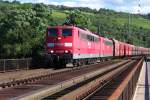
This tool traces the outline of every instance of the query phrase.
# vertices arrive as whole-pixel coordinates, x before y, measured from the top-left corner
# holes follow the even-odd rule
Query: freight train
[[[74,26],[49,26],[47,29],[45,43],[45,50],[47,58],[47,60],[50,65],[54,65],[59,64],[63,66],[66,66],[66,64],[71,64],[74,66],[78,66],[80,65],[92,63],[96,61],[99,62],[104,60],[107,59],[119,57],[126,57],[142,55],[146,55],[150,54],[150,48],[139,47],[126,43],[119,41],[115,39],[109,39],[98,35],[93,33],[86,29],[81,28]]]

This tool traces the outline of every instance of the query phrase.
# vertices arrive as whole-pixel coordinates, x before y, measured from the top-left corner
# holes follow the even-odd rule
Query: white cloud
[[[60,3],[56,2],[50,2],[50,4],[56,5],[60,5]]]
[[[77,2],[62,2],[61,5],[63,5],[73,7],[78,5]]]
[[[64,2],[59,2],[61,3],[55,2],[50,2],[50,4],[59,5],[63,5],[71,7],[88,7],[92,8],[97,9],[104,7],[102,4],[103,3],[97,2],[95,2],[99,0],[92,0],[94,1],[88,0],[84,1],[86,0],[81,0],[77,2],[73,1],[67,2],[68,1]]]
[[[142,0],[140,1],[141,7],[144,6],[142,7],[146,6],[150,6],[150,0]]]
[[[144,6],[146,7],[142,7],[141,12],[145,14],[149,12],[150,14],[150,6]]]
[[[50,4],[57,5],[62,5],[72,7],[77,6],[77,3],[75,2],[59,2],[61,3],[57,2],[50,2]]]
[[[49,0],[36,0],[36,3],[40,3],[49,4],[50,3]]]
[[[119,5],[117,6],[123,5],[124,1],[125,0],[104,0],[105,3],[108,3],[114,5]]]
[[[49,0],[20,0],[21,3],[30,3],[28,2],[36,3],[40,3],[49,4],[50,3]],[[8,0],[11,1],[15,1],[13,0]]]
[[[137,13],[138,13],[139,8],[136,6],[129,7],[125,6],[119,6],[121,7],[116,7],[116,10],[120,12],[120,11],[123,12],[127,12],[128,14],[128,12],[136,14]]]
[[[73,7],[89,7],[93,9],[93,8],[96,9],[104,8],[111,9],[118,11],[128,12],[137,13],[139,9],[140,11],[141,9],[141,13],[149,13],[150,11],[150,0],[140,0],[140,1],[141,8],[138,7],[139,1],[139,0],[59,0],[61,1],[57,0],[18,0],[23,3],[25,2],[25,3],[29,2],[36,3],[54,4],[55,5],[63,5]]]
[[[136,0],[137,1],[133,1],[128,4],[123,4],[125,5],[116,7],[116,10],[119,11],[128,12],[132,13],[137,14],[137,13],[144,14],[150,13],[150,1],[148,0],[141,0],[140,3],[138,1]],[[140,5],[140,6],[139,8],[139,3]]]
[[[134,6],[133,6],[129,8],[125,6],[121,6],[123,7],[119,7],[118,6],[117,11],[125,12],[129,13],[128,12],[135,14],[139,14],[137,13],[144,14],[150,13],[150,6],[146,6],[141,9],[138,8],[140,7]]]

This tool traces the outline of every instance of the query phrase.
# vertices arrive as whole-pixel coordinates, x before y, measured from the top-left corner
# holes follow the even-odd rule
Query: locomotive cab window
[[[62,36],[72,36],[72,29],[63,29],[62,32]]]
[[[106,45],[112,46],[113,45],[112,42],[106,40],[105,42],[105,46]]]
[[[48,30],[48,36],[57,37],[58,35],[58,29],[52,28]]]

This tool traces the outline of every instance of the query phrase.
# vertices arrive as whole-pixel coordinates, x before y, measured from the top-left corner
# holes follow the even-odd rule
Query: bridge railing
[[[116,89],[113,93],[109,98],[108,100],[132,100],[132,98],[134,94],[136,87],[137,83],[141,70],[143,64],[144,58],[143,58],[135,65],[137,66],[131,66],[134,67],[132,70],[127,76]]]
[[[23,58],[21,59],[0,59],[0,72],[12,71],[15,70],[28,69],[29,69],[30,66],[31,68],[32,62],[32,58]]]

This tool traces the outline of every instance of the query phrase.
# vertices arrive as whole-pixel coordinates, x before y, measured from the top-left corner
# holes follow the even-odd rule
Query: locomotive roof
[[[63,25],[65,26],[48,26],[48,28],[65,28],[63,27],[68,28],[73,28],[75,26],[69,26]]]
[[[87,29],[82,29],[78,27],[75,27],[82,31],[85,31],[86,33],[87,34],[92,35],[98,38],[99,38],[99,35],[95,34]]]
[[[88,29],[75,26],[71,26],[65,25],[63,26],[48,26],[48,28],[77,28],[82,31],[86,31],[88,35],[89,34],[95,36],[98,38],[101,37],[99,35],[95,34],[89,30]]]

